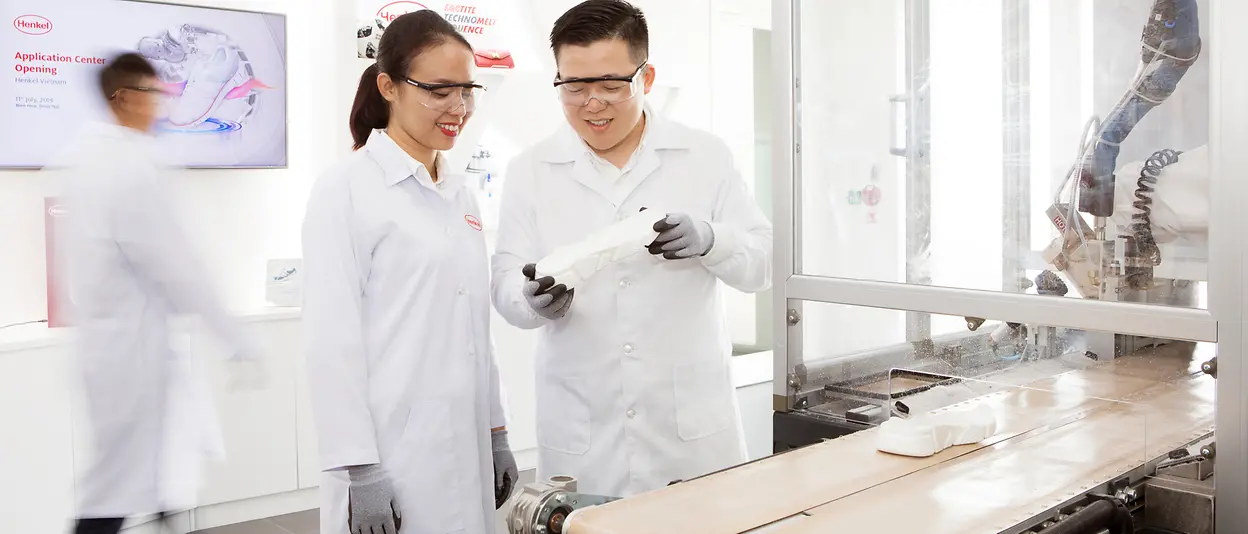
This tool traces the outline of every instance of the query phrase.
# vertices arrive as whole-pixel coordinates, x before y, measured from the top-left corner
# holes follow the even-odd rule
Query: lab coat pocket
[[[584,381],[575,377],[563,376],[547,376],[547,380],[537,388],[538,424],[538,440],[541,447],[560,453],[572,455],[583,455],[589,451],[591,443],[591,409]]]
[[[673,382],[678,435],[682,440],[689,441],[701,439],[727,430],[730,426],[734,409],[730,395],[725,394],[730,387],[726,362],[719,358],[713,358],[678,364],[674,366]]]
[[[417,532],[453,532],[464,528],[463,496],[467,475],[466,466],[459,455],[472,453],[458,450],[455,445],[451,406],[449,402],[434,398],[417,398],[411,407],[405,428],[388,459],[383,464],[393,481],[399,500],[406,531],[409,525]]]

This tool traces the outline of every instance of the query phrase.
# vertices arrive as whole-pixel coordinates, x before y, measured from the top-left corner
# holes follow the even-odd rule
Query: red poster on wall
[[[63,204],[56,197],[44,198],[45,237],[46,281],[48,325],[52,327],[71,326],[69,318],[73,303],[66,288],[62,286],[68,278],[60,267],[64,243],[58,243],[58,232],[64,229],[68,212]]]

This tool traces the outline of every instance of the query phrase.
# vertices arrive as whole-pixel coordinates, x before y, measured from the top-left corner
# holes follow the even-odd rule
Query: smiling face
[[[655,71],[652,66],[646,65],[635,80],[635,94],[632,98],[608,105],[595,98],[590,98],[586,105],[563,103],[565,116],[575,131],[587,144],[600,153],[620,151],[631,153],[640,139],[645,98],[654,83]],[[627,42],[621,39],[604,39],[585,45],[562,45],[557,51],[556,58],[560,80],[611,76],[629,76],[637,71],[639,63],[630,52]]]
[[[472,115],[468,106],[461,105],[461,89],[451,88],[430,91],[414,86],[401,79],[393,79],[382,73],[378,81],[380,91],[391,106],[390,122],[387,129],[392,137],[406,138],[428,149],[445,151],[454,147],[457,136]],[[472,83],[475,66],[472,50],[457,42],[447,41],[428,48],[412,60],[407,77],[414,81],[429,84],[454,83]],[[456,102],[448,110],[440,110],[448,100]]]

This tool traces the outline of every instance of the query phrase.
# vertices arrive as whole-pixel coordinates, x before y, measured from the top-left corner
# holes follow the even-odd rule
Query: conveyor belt
[[[992,404],[998,412],[999,433],[983,443],[951,448],[930,458],[915,459],[876,452],[872,429],[652,492],[577,512],[565,531],[569,534],[706,533],[740,533],[804,513],[810,515],[768,527],[766,532],[901,532],[948,533],[995,532],[1035,515],[1085,489],[1106,480],[1209,431],[1213,423],[1213,379],[1188,376],[1190,360],[1181,351],[1127,358],[1093,368],[1065,373],[1018,388],[970,400]]]

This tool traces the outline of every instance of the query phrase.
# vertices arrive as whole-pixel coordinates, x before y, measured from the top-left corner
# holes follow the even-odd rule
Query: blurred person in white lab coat
[[[475,65],[471,45],[434,11],[422,10],[395,18],[380,39],[376,62],[361,77],[349,123],[357,152],[319,178],[312,191],[303,228],[304,308],[311,390],[322,468],[321,533],[381,534],[482,533],[494,530],[494,512],[510,495],[518,477],[507,438],[503,392],[490,336],[489,267],[479,208],[462,172],[447,167],[441,152],[453,148],[460,131],[471,118],[482,88],[473,81]]]
[[[767,289],[771,279],[772,229],[735,169],[728,146],[715,136],[660,117],[644,103],[657,75],[649,61],[648,32],[643,12],[620,0],[588,0],[569,10],[557,20],[549,38],[558,69],[555,88],[569,126],[513,159],[505,178],[492,282],[494,305],[507,322],[524,329],[542,328],[536,358],[539,480],[554,475],[574,475],[582,492],[614,496],[629,496],[737,464],[747,459],[730,373],[731,343],[718,282],[749,293]],[[636,254],[612,264],[571,291],[548,277],[534,280],[534,263],[556,249],[645,209],[664,209],[668,216],[654,225],[660,233],[647,254]]]
[[[53,170],[64,179],[63,199],[70,215],[66,266],[73,300],[72,319],[77,327],[76,347],[94,441],[94,459],[79,481],[77,534],[117,534],[125,517],[175,511],[195,506],[201,456],[223,454],[222,442],[205,379],[195,372],[189,355],[172,347],[169,320],[174,315],[197,315],[231,346],[238,360],[258,362],[259,352],[209,289],[212,285],[207,271],[190,248],[191,239],[178,224],[170,190],[171,168],[160,164],[151,134],[163,96],[154,68],[140,55],[123,53],[101,69],[98,82],[114,121],[88,125]]]

